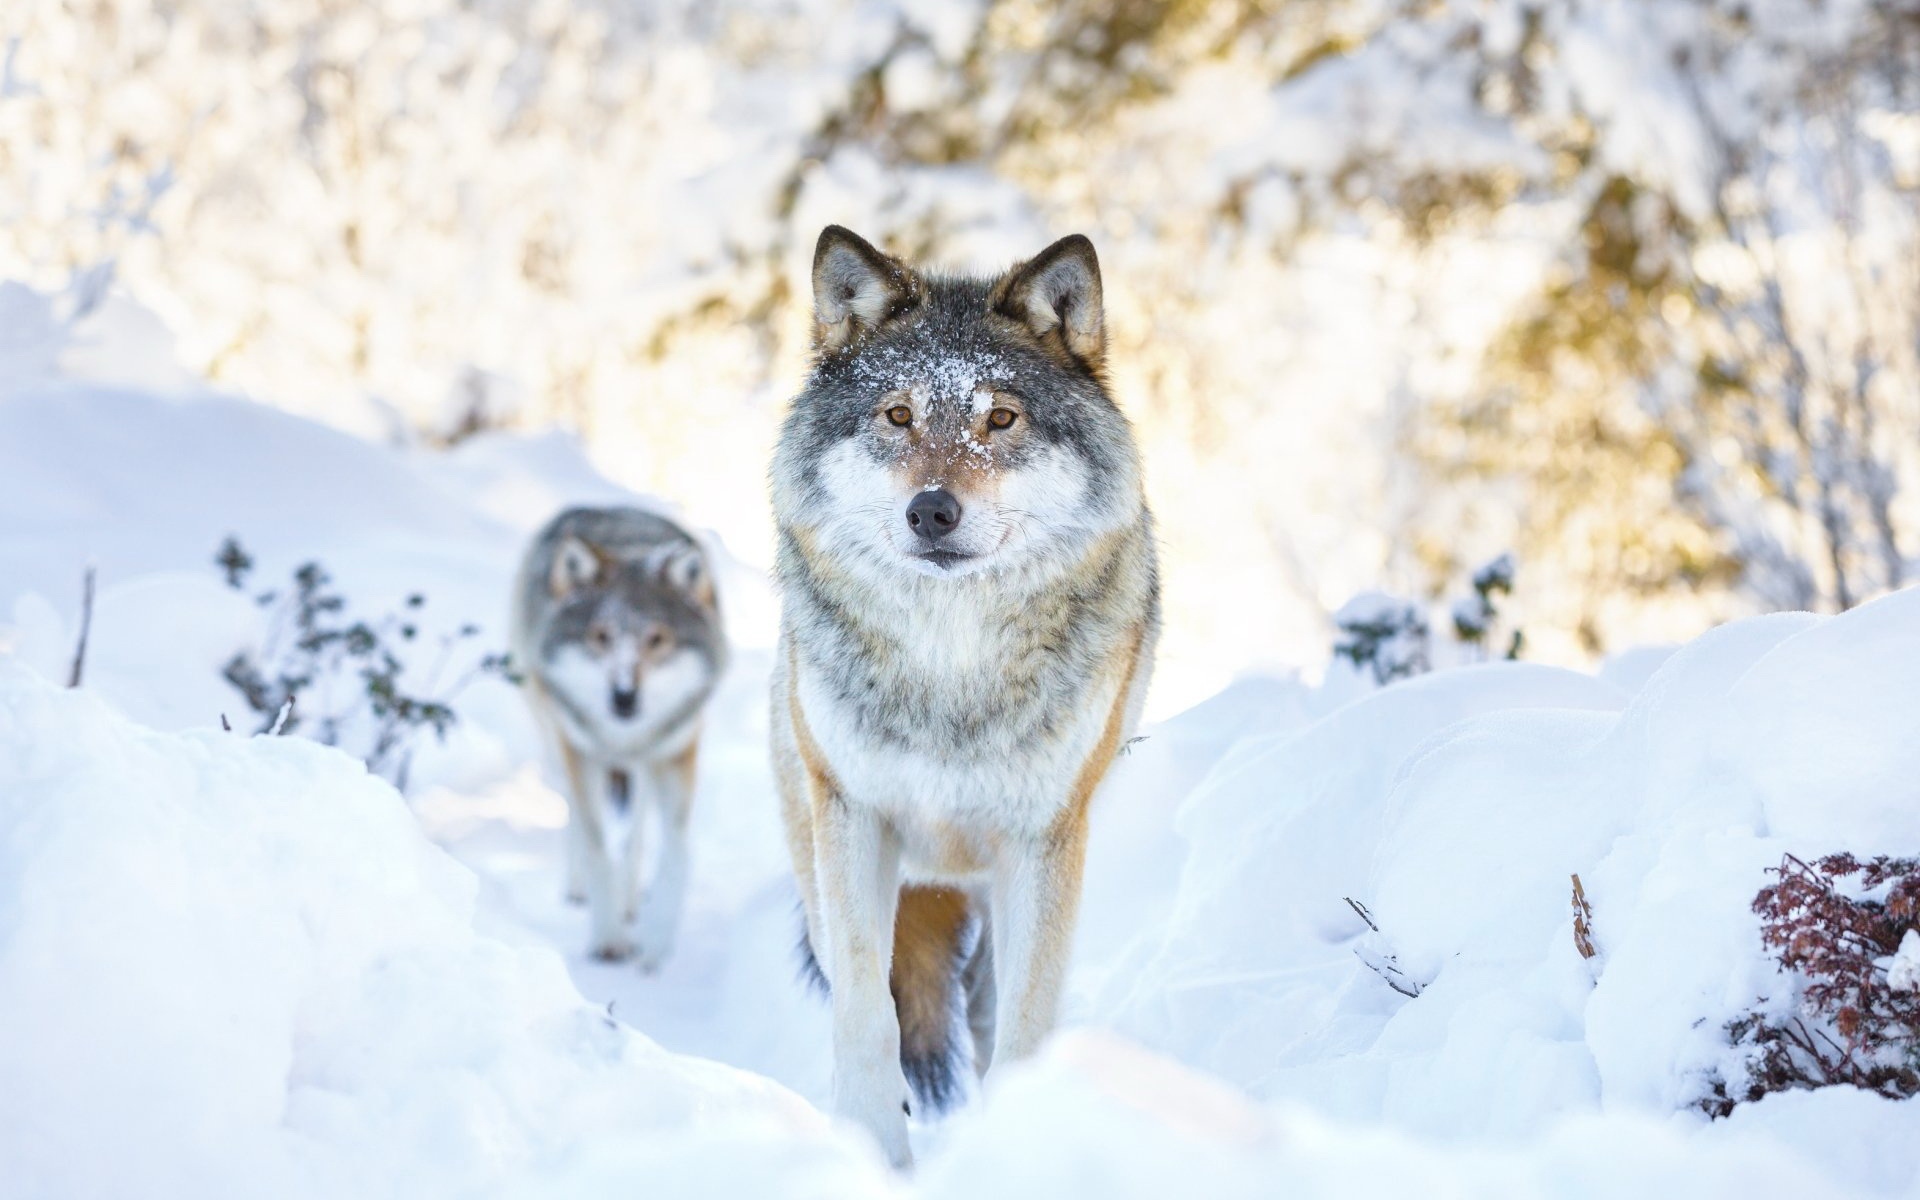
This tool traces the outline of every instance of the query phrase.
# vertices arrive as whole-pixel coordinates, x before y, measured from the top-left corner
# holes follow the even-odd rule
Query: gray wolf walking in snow
[[[592,954],[610,962],[635,957],[643,969],[654,970],[672,950],[689,871],[687,839],[702,713],[728,658],[711,567],[695,538],[664,517],[631,508],[572,508],[545,525],[526,554],[513,589],[512,652],[532,712],[564,771],[570,808],[567,892],[590,907]],[[660,838],[657,867],[642,892],[643,826],[648,808],[657,815]]]
[[[1137,724],[1160,624],[1155,548],[1133,435],[1105,385],[1102,286],[1093,245],[1070,236],[992,280],[916,271],[838,226],[821,234],[812,267],[816,362],[781,431],[771,474],[783,626],[772,691],[772,747],[788,842],[805,910],[807,950],[832,993],[835,1110],[872,1130],[896,1165],[908,1164],[908,1087],[922,1112],[941,1108],[960,1091],[970,1043],[973,1069],[1031,1054],[1055,1022],[1079,896],[1090,799]]]

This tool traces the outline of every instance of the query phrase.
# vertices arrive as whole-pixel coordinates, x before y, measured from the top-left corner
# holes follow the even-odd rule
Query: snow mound
[[[668,1054],[581,999],[556,952],[475,932],[476,879],[426,840],[398,795],[346,755],[300,740],[202,732],[161,734],[134,726],[85,693],[57,690],[18,665],[0,662],[0,1153],[11,1196],[404,1196],[461,1194],[543,1177],[588,1147],[677,1160],[681,1173],[725,1166],[726,1155],[684,1157],[684,1139],[745,1145],[770,1162],[800,1156],[866,1171],[866,1164],[827,1138],[819,1114],[774,1085],[725,1067]]]
[[[1824,1113],[1852,1130],[1856,1150],[1873,1149],[1895,1167],[1878,1180],[1839,1180],[1799,1153],[1796,1144],[1834,1135],[1835,1121],[1812,1122],[1815,1096],[1789,1095],[1767,1105],[1770,1124],[1738,1116],[1691,1137],[1687,1128],[1636,1114],[1581,1116],[1528,1143],[1458,1147],[1330,1122],[1302,1106],[1258,1106],[1214,1080],[1107,1035],[1081,1034],[1060,1037],[1040,1060],[1010,1075],[983,1110],[960,1117],[944,1153],[921,1173],[919,1193],[931,1200],[992,1196],[1000,1200],[1052,1200],[1064,1196],[1098,1196],[1106,1200],[1153,1200],[1174,1195],[1253,1200],[1282,1194],[1296,1200],[1396,1200],[1411,1194],[1448,1200],[1556,1197],[1621,1200],[1684,1195],[1694,1200],[1737,1200],[1900,1192],[1916,1164],[1909,1122],[1898,1103],[1853,1091],[1834,1096]]]
[[[1787,613],[1724,626],[1671,654],[1632,697],[1603,680],[1514,663],[1438,673],[1378,691],[1297,732],[1241,741],[1191,793],[1177,820],[1187,859],[1161,923],[1143,933],[1091,1002],[1088,1015],[1269,1100],[1309,1103],[1319,1112],[1442,1138],[1544,1136],[1573,1114],[1618,1113],[1683,1121],[1714,1082],[1741,1071],[1722,1030],[1747,1009],[1790,1010],[1794,993],[1763,953],[1750,903],[1784,853],[1914,853],[1920,846],[1920,740],[1912,735],[1920,704],[1920,590],[1909,590],[1831,619]],[[1791,1101],[1809,1127],[1840,1138],[1848,1094],[1832,1089]],[[1572,887],[1576,874],[1592,909],[1593,959],[1576,949]],[[1910,1155],[1861,1159],[1862,1187],[1920,1166]],[[1920,1107],[1891,1106],[1908,1145],[1920,1140]]]

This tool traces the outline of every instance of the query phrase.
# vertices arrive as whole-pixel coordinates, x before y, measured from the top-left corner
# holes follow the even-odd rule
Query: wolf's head
[[[831,225],[820,236],[812,266],[817,361],[784,426],[773,469],[774,506],[782,528],[867,574],[953,577],[1025,569],[1052,560],[1138,519],[1141,511],[1137,458],[1128,424],[1105,390],[1105,336],[1100,275],[1093,246],[1083,235],[1064,238],[995,279],[957,278],[917,271],[842,228]]]
[[[719,640],[712,580],[702,552],[691,539],[677,538],[642,547],[610,546],[569,531],[553,545],[546,587],[551,599],[540,647],[540,673],[564,700],[570,718],[599,740],[613,745],[642,740],[684,719],[712,688],[724,650]]]

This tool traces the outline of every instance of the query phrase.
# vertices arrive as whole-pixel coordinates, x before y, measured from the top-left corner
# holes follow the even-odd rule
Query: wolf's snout
[[[961,505],[953,494],[944,489],[919,492],[906,508],[906,520],[912,530],[921,537],[931,540],[945,536],[957,527],[962,513]]]
[[[638,707],[638,689],[630,689],[614,688],[611,697],[611,709],[618,718],[629,719],[635,715]]]

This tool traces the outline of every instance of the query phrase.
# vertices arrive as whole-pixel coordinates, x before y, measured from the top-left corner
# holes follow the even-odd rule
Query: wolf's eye
[[[1019,414],[1010,409],[1000,407],[992,410],[987,418],[990,428],[997,430],[1003,430],[1013,426]]]
[[[895,426],[904,427],[911,424],[913,415],[911,409],[905,405],[897,405],[886,410],[886,418]]]
[[[590,647],[596,651],[604,652],[611,647],[612,638],[610,632],[603,626],[594,626],[587,631],[587,641]]]
[[[649,633],[645,641],[645,649],[650,653],[658,653],[665,649],[668,644],[668,636],[663,630],[655,629]]]

